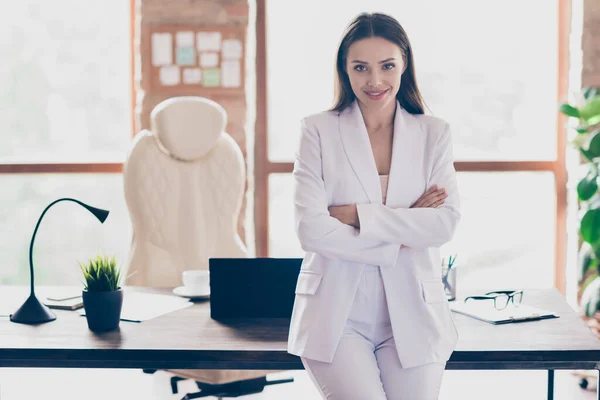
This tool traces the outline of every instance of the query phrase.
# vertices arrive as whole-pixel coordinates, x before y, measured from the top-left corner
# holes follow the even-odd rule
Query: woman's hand
[[[436,208],[443,204],[444,201],[447,196],[445,189],[438,189],[437,185],[434,185],[428,189],[410,208]],[[401,245],[401,248],[407,248],[407,246]]]
[[[434,185],[428,189],[410,208],[436,208],[442,205],[447,197],[448,196],[444,189],[438,189],[437,185]]]
[[[338,219],[341,222],[345,224],[360,228],[360,226],[356,204],[351,204],[353,205],[333,206],[328,208],[331,217]]]

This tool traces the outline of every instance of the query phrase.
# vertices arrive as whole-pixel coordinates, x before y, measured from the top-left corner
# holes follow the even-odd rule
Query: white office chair
[[[247,257],[246,248],[238,234],[237,226],[245,185],[245,171],[243,155],[237,143],[224,131],[227,117],[225,110],[218,104],[202,97],[176,97],[164,101],[155,107],[151,114],[151,131],[141,131],[135,138],[123,170],[125,197],[133,228],[133,237],[126,272],[126,286],[172,287],[182,286],[182,271],[194,269],[208,269],[209,257]],[[266,374],[272,371],[228,370],[168,370],[175,375],[171,380],[173,393],[177,393],[177,382],[182,379],[194,379],[202,392],[187,395],[188,399],[208,396],[231,397],[260,392],[266,384],[290,382],[291,379],[266,382]]]

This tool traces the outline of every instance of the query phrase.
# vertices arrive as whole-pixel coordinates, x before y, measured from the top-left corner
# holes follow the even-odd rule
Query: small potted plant
[[[85,278],[84,287],[82,294],[84,309],[89,329],[95,332],[103,332],[116,329],[119,325],[123,300],[123,292],[120,285],[121,275],[120,269],[117,267],[115,258],[99,255],[87,261],[85,264],[80,263],[80,267]]]

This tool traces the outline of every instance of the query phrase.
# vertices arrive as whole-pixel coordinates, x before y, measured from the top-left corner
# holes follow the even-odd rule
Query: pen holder
[[[456,298],[456,285],[457,279],[456,268],[449,269],[448,270],[448,266],[442,267],[442,281],[444,286],[444,290],[448,301],[454,301]]]

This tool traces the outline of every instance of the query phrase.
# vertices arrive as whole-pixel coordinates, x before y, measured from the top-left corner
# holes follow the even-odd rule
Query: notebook
[[[504,324],[540,320],[559,317],[559,315],[551,311],[546,310],[527,305],[521,304],[515,307],[511,302],[504,310],[497,310],[491,301],[471,300],[465,303],[463,300],[457,300],[449,303],[452,311],[461,314],[483,321],[493,324]]]
[[[81,296],[79,297],[71,298],[63,300],[54,300],[47,298],[44,302],[45,305],[52,309],[72,310],[76,310],[83,307],[83,301]]]

